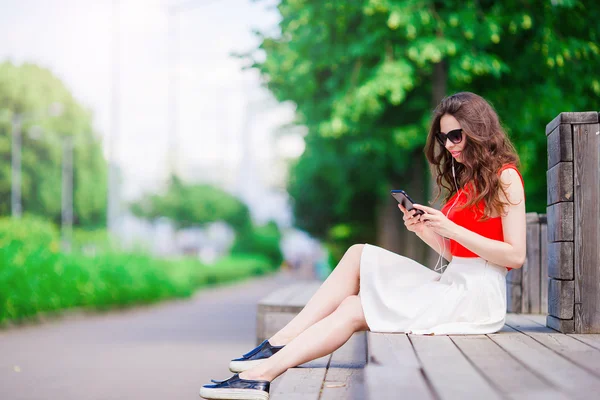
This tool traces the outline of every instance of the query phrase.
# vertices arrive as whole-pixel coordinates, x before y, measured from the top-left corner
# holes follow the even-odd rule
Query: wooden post
[[[546,130],[548,145],[547,200],[548,237],[547,250],[549,284],[548,289],[548,307],[547,326],[565,333],[600,333],[600,135],[599,116],[597,112],[578,112],[576,113],[561,113],[547,125]]]

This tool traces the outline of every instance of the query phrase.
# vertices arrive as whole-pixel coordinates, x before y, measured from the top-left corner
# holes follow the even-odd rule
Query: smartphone
[[[400,204],[408,211],[410,211],[414,209],[416,211],[415,215],[423,215],[424,213],[423,211],[419,209],[415,209],[413,206],[414,201],[410,198],[406,192],[402,190],[391,190],[391,194],[398,202]]]

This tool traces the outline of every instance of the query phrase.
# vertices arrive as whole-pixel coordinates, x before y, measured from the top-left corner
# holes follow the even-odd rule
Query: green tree
[[[298,0],[282,0],[278,7],[281,17],[278,35],[261,34],[260,51],[249,55],[264,77],[268,87],[280,101],[293,101],[297,106],[297,123],[309,127],[306,152],[294,167],[289,189],[295,199],[296,219],[315,236],[331,240],[341,233],[347,244],[377,232],[375,238],[381,244],[422,260],[424,245],[400,228],[401,218],[387,190],[391,188],[405,188],[421,202],[430,195],[427,182],[429,175],[422,153],[432,109],[444,95],[463,90],[474,91],[491,101],[496,108],[519,152],[525,181],[528,211],[545,212],[546,197],[545,176],[546,142],[544,127],[558,112],[594,109],[600,95],[600,82],[596,73],[600,61],[598,49],[600,5],[592,2],[535,0],[523,2],[400,0],[366,0],[350,2]],[[376,218],[369,218],[366,210],[375,210]]]
[[[62,82],[47,69],[28,63],[17,65],[10,62],[2,62],[0,69],[0,215],[9,215],[11,211],[11,165],[12,121],[15,116],[22,116],[22,204],[23,212],[47,218],[59,224],[61,212],[61,167],[63,138],[70,137],[74,144],[74,216],[76,225],[88,228],[105,226],[106,214],[106,189],[107,185],[106,162],[102,154],[101,142],[93,131],[91,123],[91,112],[80,105]],[[55,104],[61,104],[62,114],[53,117],[47,112]],[[35,134],[34,126],[38,128]]]
[[[223,221],[229,224],[238,232],[251,227],[251,222],[248,207],[238,199],[218,188],[207,184],[186,184],[178,178],[173,176],[167,189],[164,194],[149,194],[131,205],[132,212],[141,218],[152,219],[163,217],[169,218],[180,228],[203,225],[218,221]]]
[[[284,259],[280,249],[281,232],[275,222],[271,221],[265,225],[258,227],[252,226],[239,232],[231,249],[232,254],[259,254],[268,258],[273,267],[278,267]]]

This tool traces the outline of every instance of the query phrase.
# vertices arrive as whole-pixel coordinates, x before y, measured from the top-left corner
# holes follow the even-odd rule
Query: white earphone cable
[[[434,267],[434,271],[439,272],[449,265],[448,264],[444,265],[443,260],[443,255],[445,252],[445,244],[446,238],[440,235],[442,237],[443,247],[443,251],[440,247],[438,242],[438,248],[440,252],[438,260]],[[452,158],[452,170],[455,186],[457,190],[457,196],[454,202],[448,211],[447,211],[445,216],[447,217],[451,210],[456,204],[460,196],[460,194],[455,175],[454,158]],[[438,269],[438,263],[439,265],[441,260],[441,264]]]

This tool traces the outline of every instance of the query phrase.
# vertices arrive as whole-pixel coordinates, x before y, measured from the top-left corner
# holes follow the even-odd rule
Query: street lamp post
[[[36,141],[41,140],[55,142],[60,141],[62,153],[61,166],[61,247],[64,252],[71,252],[72,246],[72,238],[74,214],[73,208],[74,189],[73,191],[74,181],[73,167],[74,151],[74,137],[70,136],[62,136],[56,133],[43,130],[40,126],[34,125],[27,132],[28,137]],[[58,137],[58,140],[53,139]]]
[[[22,127],[24,122],[31,121],[35,121],[47,117],[59,117],[64,112],[64,107],[62,103],[54,102],[47,109],[40,113],[14,113],[12,119],[12,128],[11,133],[12,137],[11,150],[11,216],[19,219],[22,215],[22,200],[21,181],[22,169],[21,165],[22,149]]]
[[[62,161],[62,180],[61,203],[61,239],[63,251],[67,252],[71,252],[72,242],[73,220],[73,162],[73,137],[67,136],[62,139],[63,156]]]
[[[14,114],[12,121],[12,135],[11,158],[11,215],[15,218],[20,218],[22,214],[21,195],[21,139],[22,117],[18,114]]]

